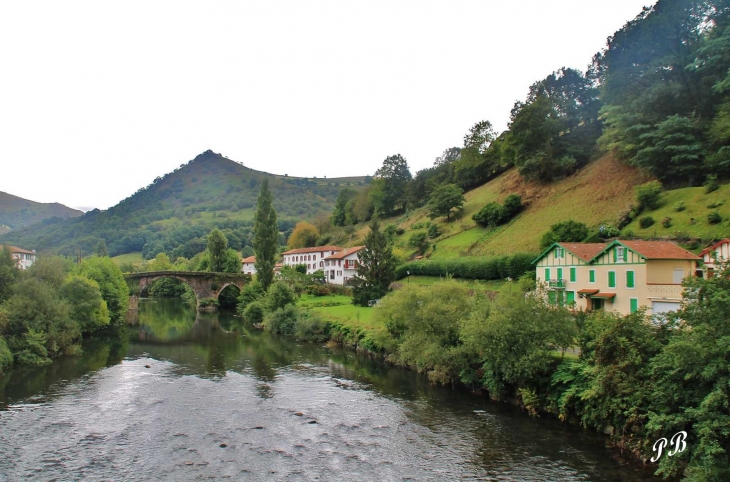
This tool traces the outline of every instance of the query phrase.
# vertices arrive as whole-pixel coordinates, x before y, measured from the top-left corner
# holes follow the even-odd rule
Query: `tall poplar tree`
[[[266,291],[272,283],[274,276],[275,260],[277,252],[279,236],[276,211],[273,206],[273,197],[268,185],[268,180],[264,180],[262,184],[260,194],[258,198],[257,211],[255,216],[253,245],[256,259],[255,264],[257,279]]]
[[[225,257],[228,246],[228,241],[225,235],[216,227],[210,233],[207,238],[207,251],[209,263],[209,268],[211,272],[224,272],[224,265]]]
[[[359,264],[356,275],[353,279],[353,298],[356,305],[367,306],[369,300],[379,299],[387,293],[390,285],[395,279],[396,262],[392,252],[392,248],[385,234],[380,229],[378,221],[373,221],[370,226],[370,231],[365,239],[365,247],[359,251]]]

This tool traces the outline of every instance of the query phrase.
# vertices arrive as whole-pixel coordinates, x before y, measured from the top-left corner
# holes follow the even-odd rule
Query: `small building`
[[[18,268],[25,270],[29,268],[36,260],[36,250],[28,250],[20,248],[13,246],[8,246],[10,250],[12,258],[16,260]]]
[[[287,251],[282,254],[284,266],[293,267],[297,265],[305,265],[307,268],[307,274],[311,274],[319,270],[324,270],[324,258],[332,255],[344,249],[337,246],[321,246],[310,248],[300,248]]]
[[[704,268],[704,275],[708,278],[714,275],[715,272],[724,264],[730,262],[730,238],[726,238],[703,250],[699,255],[703,258]]]
[[[699,257],[671,242],[659,241],[637,241],[617,240],[605,245],[598,243],[554,243],[533,262],[536,266],[538,286],[547,292],[548,301],[552,304],[572,306],[576,309],[589,310],[605,309],[619,312],[624,315],[632,313],[644,306],[650,315],[679,310],[682,299],[682,279],[694,274]]]
[[[365,246],[356,246],[358,247],[346,248],[334,254],[329,256],[324,259],[324,272],[326,282],[331,284],[344,285],[356,275],[356,270],[360,263],[359,253]]]
[[[242,259],[242,267],[241,271],[245,274],[254,275],[256,272],[255,263],[256,259],[254,255],[246,258]]]

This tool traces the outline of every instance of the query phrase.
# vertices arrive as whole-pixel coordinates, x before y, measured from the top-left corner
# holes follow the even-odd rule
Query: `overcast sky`
[[[529,85],[563,66],[584,69],[609,36],[651,2],[644,0],[374,1],[149,2],[128,0],[121,2],[0,2],[0,190],[36,201],[107,208],[208,148],[257,170],[289,175],[326,177],[372,174],[389,154],[402,153],[413,172],[431,165],[447,146],[460,146],[466,130],[480,119],[490,120],[498,131],[505,130],[513,102],[524,99]]]

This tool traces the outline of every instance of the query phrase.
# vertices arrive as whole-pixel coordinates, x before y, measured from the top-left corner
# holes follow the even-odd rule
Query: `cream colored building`
[[[25,270],[29,268],[36,260],[36,250],[28,250],[20,248],[13,246],[8,246],[10,250],[12,258],[16,260],[18,268]],[[0,246],[0,250],[3,248]]]
[[[255,263],[256,259],[254,255],[246,258],[242,259],[242,273],[247,274],[254,275],[256,272]]]
[[[571,306],[578,310],[589,310],[603,309],[628,314],[644,307],[649,315],[678,310],[682,299],[682,280],[687,276],[694,275],[697,262],[702,259],[671,242],[659,241],[635,241],[617,240],[607,244],[595,243],[555,243],[535,260],[539,288],[546,292],[550,303]]]
[[[282,253],[283,265],[292,267],[298,265],[305,265],[307,268],[307,274],[311,274],[319,270],[324,270],[324,258],[332,255],[344,249],[337,246],[321,246],[310,248],[300,248],[287,251]]]
[[[331,284],[344,285],[356,275],[358,266],[360,262],[359,257],[359,253],[365,246],[356,246],[358,247],[346,248],[324,259],[324,270],[326,282]]]

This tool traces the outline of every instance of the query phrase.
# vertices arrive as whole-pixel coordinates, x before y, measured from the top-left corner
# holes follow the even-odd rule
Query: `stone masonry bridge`
[[[170,278],[180,280],[191,287],[195,295],[198,309],[204,309],[207,305],[206,300],[217,300],[221,292],[230,285],[236,286],[240,291],[251,278],[250,275],[243,274],[208,272],[172,271],[151,272],[125,274],[125,278],[130,289],[129,309],[138,309],[139,296],[152,282],[164,278]]]

